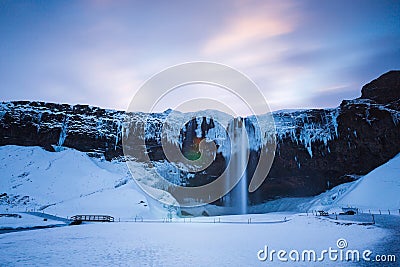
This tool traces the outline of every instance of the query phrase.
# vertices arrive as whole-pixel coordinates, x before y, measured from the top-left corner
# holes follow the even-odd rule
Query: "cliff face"
[[[289,196],[308,196],[320,193],[336,185],[353,180],[358,175],[364,174],[384,163],[400,152],[400,71],[391,71],[362,87],[362,95],[359,99],[343,101],[339,107],[334,109],[323,109],[275,112],[273,115],[276,127],[276,156],[268,177],[259,189],[248,197],[253,204],[278,197]],[[159,114],[145,114],[139,113],[129,114],[130,124],[135,126],[129,128],[129,133],[123,133],[123,123],[127,116],[124,111],[107,110],[92,106],[58,104],[39,102],[17,101],[0,104],[0,145],[8,145],[41,146],[49,150],[56,150],[62,146],[74,148],[81,151],[89,152],[93,155],[103,155],[108,160],[122,155],[122,138],[131,135],[138,135],[146,141],[146,148],[136,148],[147,152],[151,159],[168,168],[161,145],[161,129],[163,122],[169,111]],[[212,119],[204,118],[191,119],[181,130],[180,146],[186,156],[197,156],[191,153],[198,140],[210,136],[214,139],[224,137],[220,127]],[[219,147],[215,162],[203,172],[194,174],[168,171],[175,182],[191,186],[207,183],[217,177],[225,168],[227,157],[227,148],[222,141],[215,141]],[[250,175],[256,165],[260,149],[266,149],[261,146],[252,146],[247,171]],[[251,118],[245,118],[245,124],[251,140],[257,139],[261,133],[257,133],[254,129]],[[173,123],[164,127],[176,127]],[[144,116],[148,123],[145,128]]]
[[[106,110],[100,108],[83,105],[75,105],[59,104],[39,102],[19,101],[2,103],[0,110],[0,127],[1,145],[6,145],[10,144],[28,146],[41,146],[48,150],[53,151],[55,146],[64,146],[74,148],[81,151],[105,153],[107,160],[122,154],[119,137],[124,113],[122,111]]]
[[[259,201],[267,195],[274,197],[279,191],[281,196],[304,196],[317,194],[342,183],[351,181],[359,175],[363,175],[394,157],[400,150],[400,114],[398,110],[394,110],[366,99],[360,99],[349,101],[343,101],[335,111],[337,115],[330,123],[336,126],[327,136],[326,132],[318,133],[323,128],[320,124],[316,129],[305,131],[312,136],[301,140],[301,133],[314,122],[319,122],[326,127],[330,117],[326,117],[325,110],[317,110],[302,112],[301,116],[306,116],[309,121],[304,124],[297,118],[293,120],[297,134],[292,135],[288,134],[278,138],[277,154],[269,175],[270,179],[266,180],[255,197]]]

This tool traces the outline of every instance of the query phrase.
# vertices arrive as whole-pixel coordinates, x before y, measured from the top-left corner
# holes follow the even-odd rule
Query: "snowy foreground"
[[[356,249],[362,252],[368,249],[372,251],[371,258],[379,253],[393,254],[392,248],[385,245],[394,233],[380,226],[391,220],[395,220],[395,224],[400,222],[400,217],[383,215],[377,219],[377,225],[338,224],[332,219],[303,214],[273,213],[264,215],[218,217],[217,222],[212,218],[193,219],[190,223],[188,219],[165,223],[161,222],[130,222],[98,223],[10,233],[0,235],[0,258],[3,266],[24,265],[46,265],[57,266],[70,265],[79,266],[88,265],[157,266],[276,266],[287,263],[280,262],[275,254],[273,260],[259,261],[257,253],[267,246],[269,250],[286,250],[289,254],[290,250],[315,250],[319,258],[321,250],[332,248],[338,250],[337,239],[345,239],[348,245],[343,251]],[[326,256],[323,262],[295,261],[288,260],[290,264],[297,266],[331,266],[335,265],[366,266],[375,266],[369,261],[352,262],[332,261]],[[252,218],[252,223],[247,223],[249,218]],[[286,222],[277,222],[286,218]],[[271,223],[254,223],[258,221]],[[386,263],[386,266],[397,266]]]
[[[165,222],[169,214],[168,208],[156,200],[149,197],[133,182],[124,162],[120,161],[109,162],[72,149],[66,149],[59,152],[49,152],[37,147],[2,146],[0,150],[0,214],[15,214],[11,216],[0,216],[0,266],[31,265],[37,266],[94,265],[151,266],[277,266],[281,265],[306,266],[398,266],[400,259],[400,181],[400,155],[354,182],[340,185],[315,197],[301,198],[284,198],[253,207],[249,210],[256,214],[229,216],[185,218],[174,217],[171,222]],[[358,262],[330,261],[328,254],[320,262],[321,252],[330,248],[337,251],[358,250],[361,254],[366,250],[372,250],[371,261],[377,255],[396,255],[396,262],[380,264],[376,262],[368,262],[362,259]],[[68,221],[59,217],[70,217],[77,214],[104,214],[114,216],[116,223],[91,223],[75,226],[68,226]],[[188,211],[194,215],[228,213],[222,207],[206,206]],[[298,251],[301,257],[295,262],[286,255],[287,263],[279,261],[277,254],[269,255],[273,250]],[[133,173],[134,177],[150,177],[155,174],[139,163]],[[363,214],[353,216],[337,215],[345,206],[358,207]],[[317,258],[315,262],[303,261],[300,254],[305,250],[315,250]],[[160,190],[156,194],[159,200],[168,200],[171,196]],[[315,216],[316,209],[328,211],[330,216]],[[340,250],[337,243],[338,239],[344,239],[348,246]],[[257,257],[265,258],[266,245],[268,250],[266,261],[260,261]],[[52,228],[29,230],[44,227]]]

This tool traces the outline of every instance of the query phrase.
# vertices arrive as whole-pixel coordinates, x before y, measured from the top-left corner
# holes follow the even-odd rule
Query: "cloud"
[[[273,109],[289,104],[293,105],[301,103],[304,99],[304,92],[298,91],[299,79],[303,79],[308,70],[302,66],[287,64],[282,61],[290,50],[294,49],[296,45],[290,37],[301,25],[301,14],[296,3],[289,1],[282,2],[258,1],[251,2],[236,2],[235,10],[229,13],[224,23],[216,27],[215,33],[205,40],[202,52],[208,59],[224,63],[238,69],[254,80],[266,97]]]
[[[292,14],[287,12],[288,8],[288,4],[277,4],[277,2],[273,5],[267,3],[263,5],[246,5],[247,8],[240,6],[238,13],[234,12],[230,14],[226,20],[225,24],[220,28],[218,33],[206,40],[203,50],[204,55],[213,55],[232,52],[242,49],[251,49],[252,46],[266,39],[278,36],[292,32],[295,27],[295,21],[293,18]]]
[[[266,38],[275,36],[290,32],[291,28],[289,25],[281,21],[263,18],[243,17],[245,18],[240,18],[232,22],[228,29],[221,33],[220,35],[216,36],[207,42],[204,51],[207,54],[214,54],[229,51],[243,47],[262,40]]]
[[[353,86],[342,85],[337,87],[327,88],[325,90],[321,90],[311,95],[310,100],[311,107],[318,108],[336,107],[340,105],[341,101],[345,99],[353,99],[360,96],[360,88],[356,88]]]

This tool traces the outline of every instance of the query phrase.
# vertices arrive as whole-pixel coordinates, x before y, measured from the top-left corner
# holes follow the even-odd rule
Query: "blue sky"
[[[106,1],[0,1],[0,90],[3,101],[14,100],[38,100],[76,104],[81,103],[109,108],[126,109],[135,92],[145,80],[166,67],[188,61],[213,61],[229,65],[245,73],[259,86],[273,110],[288,108],[333,107],[339,105],[341,100],[358,97],[362,85],[391,69],[400,69],[400,1]],[[188,95],[196,95],[196,89],[186,90]]]

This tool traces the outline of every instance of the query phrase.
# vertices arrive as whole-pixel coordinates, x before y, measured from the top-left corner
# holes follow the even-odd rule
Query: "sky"
[[[400,1],[357,1],[227,1],[114,1],[102,0],[80,1],[0,1],[0,92],[2,101],[21,100],[35,100],[74,104],[87,104],[107,108],[126,109],[137,91],[146,80],[166,68],[180,63],[194,61],[210,61],[228,65],[247,75],[259,87],[272,110],[302,108],[337,107],[342,100],[359,97],[362,85],[393,69],[400,69]],[[233,98],[226,92],[207,90],[201,87],[191,86],[164,99],[159,106],[160,111],[168,107],[174,108],[178,103],[195,109],[196,105],[184,105],[185,98],[203,97],[207,91],[213,98],[234,106],[238,100]]]

